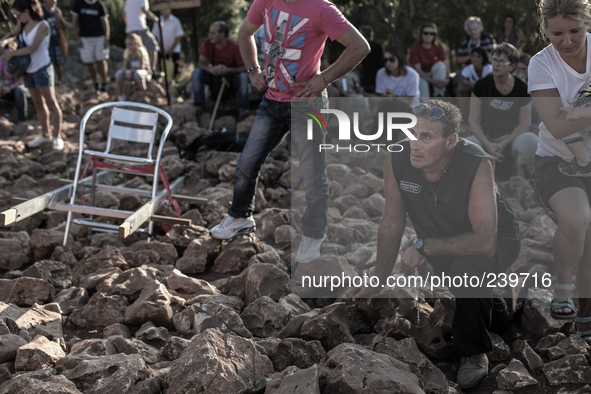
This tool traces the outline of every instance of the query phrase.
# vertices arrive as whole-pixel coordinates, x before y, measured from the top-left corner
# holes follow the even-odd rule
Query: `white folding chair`
[[[132,102],[109,102],[92,107],[84,116],[80,125],[80,146],[71,196],[69,204],[56,204],[51,208],[68,211],[67,220],[64,237],[64,246],[67,241],[71,223],[88,226],[94,230],[118,233],[123,238],[135,231],[147,231],[150,238],[152,234],[155,211],[165,202],[171,199],[171,194],[182,187],[184,176],[158,192],[161,158],[164,145],[173,123],[171,116],[160,108],[145,104]],[[95,112],[112,107],[112,112],[106,147],[103,152],[84,149],[85,130],[88,120]],[[135,212],[95,207],[95,193],[98,189],[113,193],[128,194],[135,193],[141,196],[150,197],[150,201]],[[152,177],[152,192],[102,184],[113,173],[128,173]],[[81,175],[85,171],[83,161],[85,155],[89,157],[88,163],[93,162],[92,182],[88,182],[91,188],[91,206],[76,205],[76,195]],[[112,153],[113,140],[148,145],[147,155],[143,157],[130,156]],[[159,116],[166,120],[166,125],[162,133],[155,158],[152,156]],[[126,219],[121,226],[93,221],[95,216],[102,216]],[[89,219],[73,219],[73,213],[80,213],[90,215]],[[139,227],[148,220],[148,229]],[[145,167],[152,167],[153,171],[149,173]],[[138,165],[144,170],[139,172]]]

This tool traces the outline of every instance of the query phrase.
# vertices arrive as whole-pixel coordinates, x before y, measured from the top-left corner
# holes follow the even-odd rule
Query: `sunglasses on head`
[[[394,57],[390,57],[384,58],[384,62],[392,62],[392,63],[396,62],[397,58],[393,56]]]
[[[427,108],[429,112],[428,116],[430,119],[437,120],[443,117],[445,114],[443,109],[437,106],[428,106],[424,104],[420,104],[414,108],[413,113],[416,114],[423,112]]]
[[[434,36],[438,33],[434,32],[422,32],[423,35],[427,35]]]

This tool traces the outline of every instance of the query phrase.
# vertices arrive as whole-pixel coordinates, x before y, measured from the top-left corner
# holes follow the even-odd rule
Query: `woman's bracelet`
[[[255,69],[261,69],[261,67],[257,65],[256,65],[254,66],[253,66],[246,71],[247,74],[251,74],[249,73],[251,72]]]
[[[324,73],[320,73],[320,75],[324,81],[327,86],[329,85],[329,81],[328,83],[323,74]]]

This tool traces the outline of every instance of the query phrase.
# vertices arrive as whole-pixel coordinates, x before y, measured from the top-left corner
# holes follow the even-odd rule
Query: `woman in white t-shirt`
[[[62,150],[65,145],[61,136],[62,113],[55,95],[54,82],[54,72],[49,53],[50,31],[49,24],[43,20],[43,14],[41,6],[38,0],[15,0],[11,6],[11,11],[18,21],[15,28],[0,41],[0,47],[4,47],[4,40],[11,37],[20,36],[26,45],[26,47],[12,51],[5,51],[2,55],[7,62],[14,56],[30,55],[31,61],[23,77],[25,86],[29,91],[36,109],[42,131],[42,134],[27,144],[29,148],[36,148],[46,145],[53,146],[53,149]],[[51,132],[50,121],[53,128],[53,135]]]
[[[383,97],[404,98],[410,98],[408,101],[411,109],[419,103],[419,75],[416,70],[406,65],[406,60],[401,51],[393,47],[387,47],[383,55],[384,57],[385,67],[379,69],[376,75],[376,87],[375,91]]]
[[[589,283],[591,276],[591,178],[572,177],[559,172],[558,165],[564,161],[570,161],[574,158],[564,141],[579,141],[583,139],[578,132],[589,124],[589,120],[574,120],[575,116],[566,116],[579,110],[571,107],[585,97],[591,83],[591,34],[587,33],[591,20],[587,0],[543,0],[540,5],[542,18],[541,31],[550,39],[550,44],[531,59],[528,72],[529,78],[529,90],[542,120],[539,130],[539,141],[535,164],[535,184],[542,201],[555,212],[558,226],[553,241],[553,251],[558,277],[551,306],[551,315],[558,319],[575,319],[577,332],[582,337],[591,337],[591,287]],[[571,278],[577,267],[576,281],[579,300],[578,312],[572,300],[574,289]],[[587,151],[591,156],[591,139],[583,140]]]
[[[470,97],[474,84],[480,79],[492,73],[492,66],[489,61],[488,54],[484,48],[480,47],[476,47],[471,50],[471,64],[462,69],[459,85],[457,91],[457,97]]]

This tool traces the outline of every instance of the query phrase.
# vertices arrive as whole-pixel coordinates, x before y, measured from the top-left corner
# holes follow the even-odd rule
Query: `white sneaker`
[[[62,138],[54,138],[53,140],[53,144],[52,149],[55,150],[59,150],[59,151],[63,150],[64,146],[64,142]]]
[[[230,239],[239,234],[247,234],[256,231],[256,224],[254,220],[251,216],[247,218],[234,218],[228,215],[222,222],[210,230],[210,235],[214,238],[225,240]]]
[[[296,256],[295,263],[308,263],[320,257],[320,251],[325,245],[327,241],[326,233],[321,239],[317,239],[304,236],[302,236],[301,242]]]
[[[126,101],[126,97],[125,95],[122,95],[118,96],[118,101]]]
[[[40,135],[26,145],[30,148],[37,148],[43,145],[48,145],[48,144],[53,142],[52,138],[43,136],[44,135]]]

